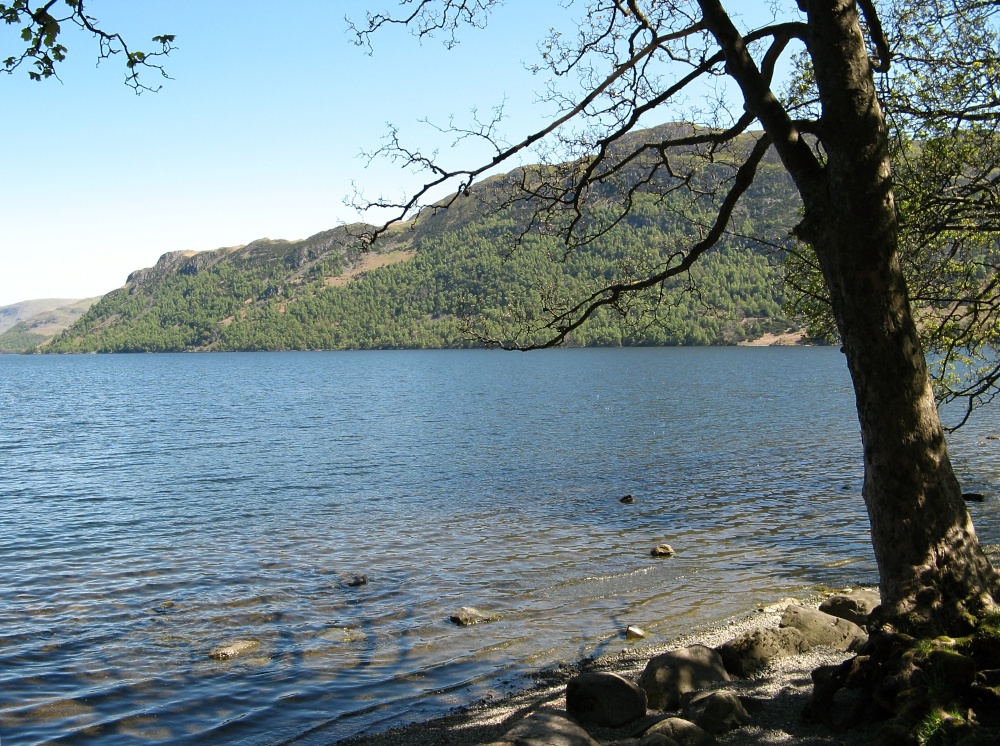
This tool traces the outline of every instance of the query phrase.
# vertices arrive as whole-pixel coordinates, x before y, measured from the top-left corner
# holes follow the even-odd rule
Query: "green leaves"
[[[95,19],[85,13],[83,0],[64,0],[67,14],[61,17],[54,16],[51,11],[60,6],[53,0],[34,10],[28,0],[14,0],[14,2],[0,3],[0,17],[7,25],[27,23],[20,31],[20,39],[24,47],[4,59],[3,70],[9,74],[26,62],[30,63],[27,73],[31,80],[39,81],[56,76],[57,65],[66,59],[67,47],[60,42],[64,34],[64,26],[69,23],[90,35],[96,41],[98,62],[122,54],[127,72],[126,83],[138,93],[151,89],[139,77],[141,70],[154,70],[167,77],[157,58],[169,54],[173,49],[174,35],[161,35],[153,37],[153,41],[161,46],[159,50],[152,52],[132,50],[121,35],[107,30]]]

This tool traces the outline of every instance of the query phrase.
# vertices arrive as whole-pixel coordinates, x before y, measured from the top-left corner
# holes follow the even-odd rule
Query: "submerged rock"
[[[450,621],[460,626],[467,626],[494,621],[492,617],[473,607],[462,607],[449,617]]]
[[[635,498],[631,494],[627,494],[621,498],[620,497],[620,502],[624,504],[631,504],[635,502]]]
[[[651,551],[651,555],[654,557],[673,557],[676,553],[672,546],[664,543],[654,547]]]
[[[209,653],[209,657],[216,660],[227,660],[259,647],[260,642],[251,640],[236,640],[213,649]]]

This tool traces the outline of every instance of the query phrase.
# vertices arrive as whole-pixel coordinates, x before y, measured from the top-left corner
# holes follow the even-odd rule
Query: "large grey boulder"
[[[712,691],[697,693],[688,704],[685,710],[685,718],[698,726],[707,732],[715,734],[723,733],[745,725],[750,722],[750,717],[739,698],[734,693],[725,691]]]
[[[519,723],[502,737],[501,743],[508,743],[517,746],[601,746],[585,730],[567,717],[552,711],[540,711],[532,714]]]
[[[649,661],[639,680],[639,685],[646,693],[649,708],[661,710],[669,710],[677,707],[683,694],[702,689],[717,681],[729,681],[730,677],[725,668],[720,654],[715,650],[703,645],[694,645],[689,647],[668,652],[657,656]]]
[[[768,628],[746,633],[724,644],[719,650],[726,669],[730,674],[746,677],[751,676],[773,660],[802,653],[809,649],[810,645],[801,631],[794,627]]]
[[[681,718],[673,717],[658,722],[644,732],[643,738],[655,733],[662,734],[673,740],[680,746],[716,746],[717,742],[714,736],[692,722]]]
[[[854,623],[818,610],[802,606],[792,605],[785,610],[780,623],[780,627],[791,627],[800,630],[811,646],[823,645],[842,650],[855,650],[867,641],[867,633],[860,627]]]
[[[582,722],[589,722],[608,727],[618,727],[634,721],[646,714],[646,693],[633,682],[617,674],[605,672],[579,674],[568,682],[566,694],[566,707],[570,716]]]
[[[848,620],[860,626],[865,626],[871,613],[881,602],[880,595],[874,591],[862,589],[851,589],[851,590],[836,594],[824,600],[819,606],[819,610],[831,615]]]

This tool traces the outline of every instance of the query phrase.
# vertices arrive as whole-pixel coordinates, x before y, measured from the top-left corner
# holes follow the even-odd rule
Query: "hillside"
[[[43,299],[28,301],[0,308],[0,353],[22,352],[43,342],[69,327],[87,311],[100,297],[95,297],[81,300],[67,299]]]
[[[6,331],[11,327],[36,315],[78,302],[76,299],[37,299],[28,300],[0,307],[0,334]]]
[[[354,238],[362,226],[336,228],[300,241],[261,239],[245,246],[202,252],[173,252],[163,255],[154,267],[133,272],[124,287],[105,296],[71,327],[40,348],[44,352],[102,352],[459,347],[476,345],[470,327],[502,335],[556,303],[591,292],[609,280],[642,273],[662,264],[673,251],[698,239],[698,223],[710,220],[709,210],[678,195],[637,193],[629,219],[613,225],[613,213],[598,200],[587,215],[594,225],[612,225],[598,237],[568,253],[559,236],[530,230],[512,254],[512,237],[524,232],[526,206],[495,210],[496,197],[516,174],[486,180],[447,211],[428,210],[369,248]],[[568,341],[575,345],[650,345],[733,344],[786,330],[792,324],[782,313],[781,271],[777,258],[746,239],[731,237],[699,262],[690,275],[675,280],[664,294],[652,291],[618,313],[602,311]],[[798,202],[781,168],[766,165],[736,220],[741,234],[785,235],[796,218]]]

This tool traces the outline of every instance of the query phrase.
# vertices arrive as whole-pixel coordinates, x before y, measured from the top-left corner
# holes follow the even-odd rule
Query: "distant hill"
[[[69,299],[44,299],[27,301],[0,308],[0,353],[22,352],[44,342],[66,329],[79,319],[101,296],[81,300]]]
[[[57,309],[77,302],[77,299],[53,299],[42,299],[28,300],[5,306],[0,306],[0,333],[4,332],[16,324],[38,314]]]
[[[355,238],[363,226],[334,228],[301,241],[261,239],[248,245],[203,252],[179,251],[163,255],[154,267],[132,272],[124,287],[105,295],[69,328],[38,347],[43,352],[103,352],[463,347],[478,344],[469,336],[469,318],[504,330],[564,299],[590,293],[608,281],[649,271],[700,237],[698,224],[712,220],[708,210],[681,193],[637,192],[628,219],[616,224],[599,199],[587,217],[596,226],[607,224],[598,237],[568,254],[558,235],[529,230],[515,253],[510,251],[513,237],[523,231],[530,202],[495,210],[497,196],[527,171],[487,179],[445,211],[426,210],[414,221],[397,227],[370,250]],[[798,218],[798,198],[779,165],[767,162],[734,219],[740,235],[730,237],[698,262],[691,274],[637,299],[619,313],[602,310],[568,340],[574,346],[732,344],[786,332],[794,323],[783,315],[780,264],[774,254],[741,237],[755,233],[784,236]],[[655,138],[664,134],[650,129],[645,136]]]

